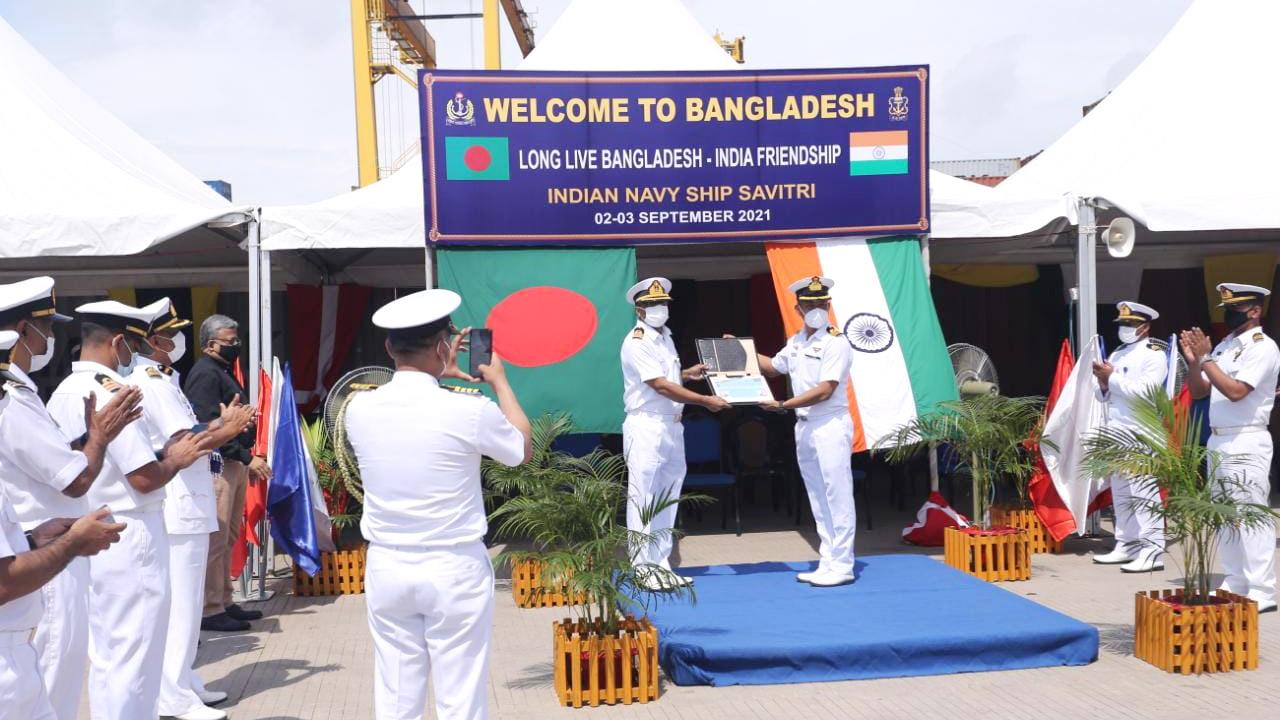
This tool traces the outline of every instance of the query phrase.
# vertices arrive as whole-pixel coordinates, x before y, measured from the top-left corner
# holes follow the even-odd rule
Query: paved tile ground
[[[1278,717],[1280,701],[1280,614],[1262,618],[1262,664],[1258,671],[1195,677],[1170,676],[1132,657],[1133,592],[1176,584],[1179,574],[1175,566],[1149,576],[1122,575],[1118,570],[1091,565],[1087,554],[1110,547],[1105,540],[1078,538],[1069,542],[1066,555],[1035,557],[1033,580],[1000,586],[1098,627],[1103,638],[1099,661],[1087,667],[1053,668],[916,678],[810,684],[719,688],[663,686],[659,702],[641,706],[576,710],[557,708],[550,684],[550,626],[565,610],[516,610],[508,580],[499,580],[491,682],[491,717],[509,719],[609,717],[701,720],[775,718],[917,718],[959,716],[1018,719],[1043,717],[1104,719],[1229,717],[1238,720]],[[293,598],[286,578],[276,578],[276,597],[260,606],[268,615],[250,634],[205,636],[198,657],[199,671],[210,686],[231,694],[227,709],[234,720],[342,720],[372,717],[372,654],[363,597]],[[746,519],[748,532],[741,537],[719,531],[718,512],[711,511],[703,524],[710,526],[683,539],[678,547],[681,565],[813,559],[816,540],[811,531],[798,531],[789,519],[764,509]],[[876,503],[873,532],[860,523],[858,545],[859,554],[916,552],[937,556],[940,552],[903,547],[897,536],[910,515]]]

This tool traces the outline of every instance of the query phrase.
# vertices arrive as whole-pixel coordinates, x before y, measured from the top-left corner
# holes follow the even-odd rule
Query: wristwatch
[[[31,531],[25,531],[24,534],[28,544],[30,550],[35,551],[37,547],[33,532]]]

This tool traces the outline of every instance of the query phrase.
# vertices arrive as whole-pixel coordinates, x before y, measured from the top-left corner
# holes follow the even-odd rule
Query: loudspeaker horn
[[[1134,246],[1136,235],[1136,226],[1132,219],[1125,217],[1120,217],[1113,220],[1102,233],[1102,242],[1106,247],[1109,255],[1116,258],[1124,258],[1130,255]]]

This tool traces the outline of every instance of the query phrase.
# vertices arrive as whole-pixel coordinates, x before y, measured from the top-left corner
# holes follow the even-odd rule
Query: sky
[[[96,101],[199,177],[230,181],[237,201],[268,205],[312,202],[347,191],[357,182],[349,1],[341,0],[0,0],[0,15]],[[1192,0],[881,0],[684,0],[708,32],[745,37],[746,68],[825,68],[928,63],[931,67],[931,153],[934,160],[997,158],[1031,155],[1050,144],[1080,118],[1082,107],[1099,99],[1126,77],[1173,25]],[[478,20],[448,20],[429,23],[443,68],[470,68],[482,65],[483,42]],[[410,95],[388,87],[386,113],[378,121],[406,147],[417,131],[417,112]],[[570,0],[524,0],[540,39]],[[429,0],[430,13],[479,11],[482,0]],[[515,67],[519,51],[504,18],[503,66]],[[662,38],[654,38],[654,52],[661,52]],[[422,11],[426,0],[411,0]]]

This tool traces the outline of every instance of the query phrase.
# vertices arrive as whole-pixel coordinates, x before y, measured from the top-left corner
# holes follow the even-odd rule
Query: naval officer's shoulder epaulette
[[[26,385],[16,380],[10,379],[6,379],[0,388],[7,392],[10,392],[16,390],[20,391],[25,390],[29,392],[32,390]]]
[[[838,336],[842,333],[833,326],[828,326],[827,331],[828,335],[833,336]]]
[[[441,388],[452,393],[471,396],[483,396],[479,388],[450,385],[440,385]]]
[[[643,339],[645,334],[642,328],[637,327],[633,331],[631,335],[631,339]]]
[[[1257,332],[1252,335],[1252,339],[1254,343],[1261,342],[1265,339],[1265,334],[1261,332]]]
[[[148,377],[155,379],[165,379],[165,374],[161,370],[161,369],[155,366],[145,366],[145,372]]]
[[[104,373],[97,373],[95,376],[95,381],[97,382],[108,391],[113,393],[121,389],[121,385],[116,381]]]
[[[1163,352],[1167,351],[1169,346],[1167,342],[1163,340],[1155,338],[1148,338],[1148,349],[1157,350]]]

